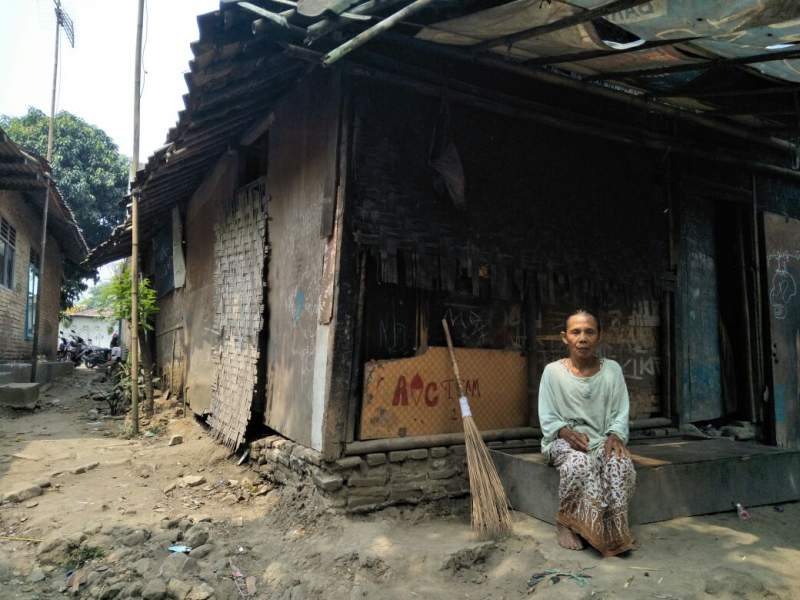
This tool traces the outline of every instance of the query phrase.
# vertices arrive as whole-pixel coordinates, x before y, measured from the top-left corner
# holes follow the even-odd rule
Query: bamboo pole
[[[131,369],[131,397],[132,433],[137,436],[139,432],[139,399],[138,380],[139,362],[138,331],[139,327],[138,310],[138,251],[139,235],[138,212],[139,191],[132,189],[131,200],[131,221],[132,225],[131,258],[131,333],[130,337]],[[138,170],[140,133],[141,63],[142,53],[143,13],[144,0],[138,0],[134,87],[134,114],[133,153],[131,163],[131,186],[133,187]]]
[[[399,22],[426,7],[436,0],[415,0],[415,1],[369,28],[363,31],[353,38],[326,54],[322,61],[324,66],[330,66],[339,60],[343,57],[378,35],[391,28]]]
[[[50,193],[52,188],[52,166],[50,166],[51,171],[48,180],[44,198],[44,204],[42,216],[42,230],[40,244],[40,252],[34,316],[31,364],[31,382],[35,382],[37,376],[39,341],[40,310],[45,268],[45,257]],[[46,158],[49,166],[52,159],[54,140],[54,128],[55,108],[57,92],[58,62],[60,38],[60,1],[56,0],[55,4],[56,24],[56,29],[50,115],[49,120],[47,150]]]

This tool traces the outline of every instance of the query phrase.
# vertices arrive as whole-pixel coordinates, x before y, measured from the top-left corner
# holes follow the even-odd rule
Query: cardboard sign
[[[373,439],[459,432],[463,430],[458,400],[459,394],[447,348],[432,347],[418,357],[393,360],[373,361],[365,366],[364,392],[359,440]],[[477,426],[482,430],[529,426],[529,407],[527,395],[527,358],[514,351],[458,348],[455,352],[463,382]]]

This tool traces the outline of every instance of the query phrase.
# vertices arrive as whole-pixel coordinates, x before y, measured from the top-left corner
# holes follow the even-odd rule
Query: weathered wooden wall
[[[682,204],[680,217],[681,245],[676,320],[678,328],[677,367],[680,395],[680,415],[682,423],[714,419],[723,416],[721,379],[717,273],[717,261],[714,231],[715,206],[709,199],[687,196]]]
[[[328,363],[331,333],[330,318],[321,313],[331,310],[330,301],[321,302],[321,296],[330,297],[333,280],[324,276],[324,263],[334,215],[339,117],[337,73],[317,73],[303,82],[280,103],[275,112],[275,121],[270,133],[268,189],[269,243],[268,293],[269,331],[266,362],[266,424],[288,438],[317,449],[322,449],[324,416],[329,375]]]
[[[225,155],[191,199],[186,210],[186,282],[184,296],[185,313],[184,336],[187,357],[186,374],[186,395],[189,404],[195,414],[205,414],[210,410],[215,373],[212,351],[219,336],[212,328],[214,317],[214,226],[221,221],[223,200],[232,196],[237,180],[237,161],[235,155]]]
[[[559,337],[565,314],[581,306],[598,307],[606,326],[603,354],[622,363],[632,396],[632,415],[649,417],[660,413],[661,279],[667,267],[668,216],[662,165],[657,156],[454,103],[450,103],[450,134],[459,153],[465,175],[465,206],[461,209],[434,189],[434,173],[428,162],[432,136],[442,109],[441,100],[389,83],[357,78],[354,84],[355,113],[352,194],[354,205],[354,236],[370,252],[366,308],[365,359],[409,356],[420,344],[418,316],[429,323],[429,343],[443,344],[440,321],[445,315],[455,323],[457,344],[472,347],[516,348],[532,355],[540,367],[564,354]],[[402,111],[387,110],[391,106],[404,106]]]
[[[173,290],[158,301],[159,311],[156,315],[154,332],[155,338],[156,363],[158,368],[158,373],[161,378],[161,389],[167,389],[175,396],[182,392],[185,379],[186,360],[184,323],[185,319],[185,292],[183,288]]]

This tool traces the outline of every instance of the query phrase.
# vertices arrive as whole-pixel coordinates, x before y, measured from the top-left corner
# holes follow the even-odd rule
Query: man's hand
[[[605,444],[605,454],[606,458],[614,456],[618,458],[630,457],[629,452],[619,437],[612,433],[608,435]]]
[[[577,432],[567,427],[563,427],[558,433],[558,437],[566,441],[573,449],[584,452],[588,452],[589,438],[587,434]]]

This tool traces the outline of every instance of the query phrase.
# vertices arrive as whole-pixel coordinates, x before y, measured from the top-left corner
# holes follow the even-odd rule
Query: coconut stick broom
[[[506,494],[488,450],[472,416],[461,378],[447,321],[443,319],[442,323],[459,392],[459,400],[463,423],[472,506],[471,520],[472,528],[480,539],[496,539],[510,534],[512,530],[511,518]]]

